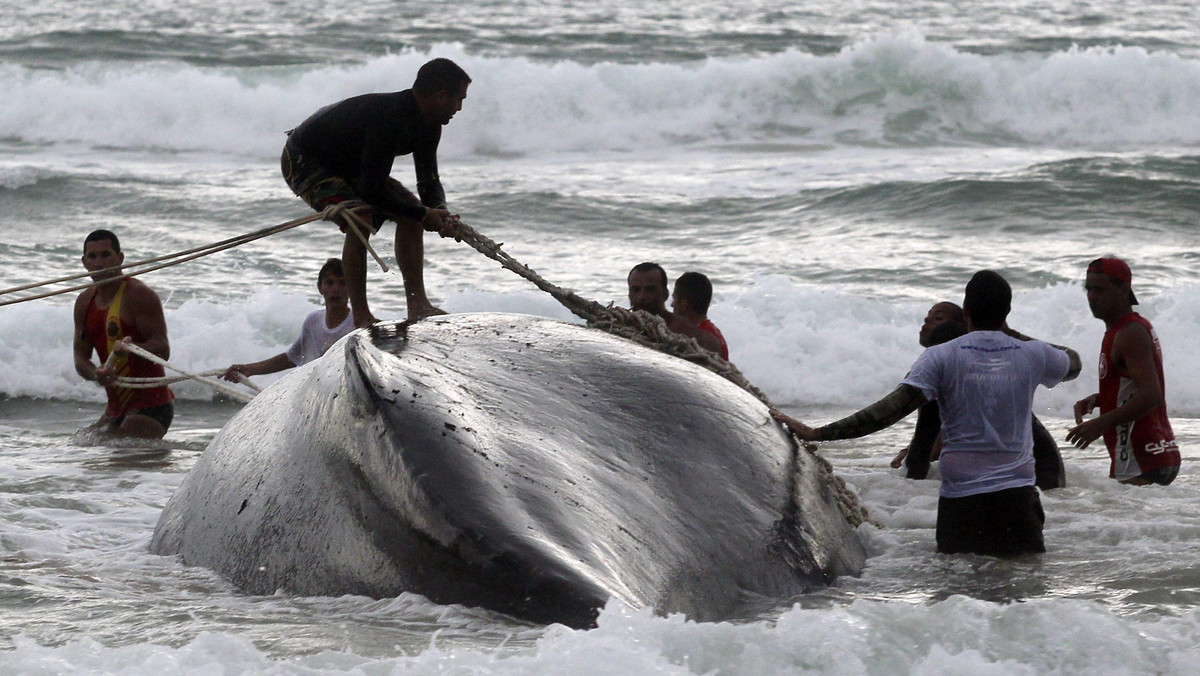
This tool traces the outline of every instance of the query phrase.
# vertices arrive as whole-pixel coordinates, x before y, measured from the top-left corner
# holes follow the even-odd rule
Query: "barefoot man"
[[[447,237],[457,217],[446,209],[445,196],[438,174],[436,154],[442,129],[462,107],[471,78],[449,59],[437,58],[420,67],[412,88],[398,92],[363,94],[320,109],[290,132],[282,156],[282,172],[291,190],[317,211],[344,201],[362,200],[374,208],[370,231],[356,234],[352,223],[338,222],[345,234],[342,256],[354,324],[361,328],[377,321],[370,311],[366,291],[366,238],[379,229],[385,219],[396,221],[395,253],[405,287],[408,315],[411,321],[442,312],[427,299],[423,278],[423,230],[436,231]],[[396,156],[412,154],[419,198],[389,175]]]

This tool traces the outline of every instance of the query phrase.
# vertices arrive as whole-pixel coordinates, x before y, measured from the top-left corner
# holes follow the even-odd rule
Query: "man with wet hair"
[[[965,334],[965,322],[961,307],[952,302],[943,301],[934,304],[929,310],[923,321],[918,337],[919,344],[923,347],[929,347],[933,344],[930,335],[933,330],[948,323],[954,323],[962,326]]]
[[[712,285],[708,277],[698,272],[685,272],[676,280],[671,296],[673,312],[680,323],[686,323],[682,332],[695,338],[702,347],[718,354],[725,360],[730,359],[727,344],[720,331],[706,315],[712,298]]]
[[[1152,324],[1131,308],[1138,302],[1131,288],[1131,270],[1120,258],[1106,257],[1094,260],[1088,265],[1085,286],[1089,307],[1095,317],[1105,322],[1106,332],[1102,341],[1099,365],[1099,391],[1077,402],[1074,407],[1076,426],[1068,431],[1067,440],[1080,448],[1085,448],[1094,440],[1103,437],[1111,459],[1109,476],[1120,482],[1135,485],[1169,485],[1179,473],[1181,456],[1167,413],[1161,347]],[[1097,417],[1084,421],[1083,417],[1097,408],[1101,411]]]
[[[917,480],[926,479],[932,462],[939,457],[941,446],[941,419],[937,401],[930,401],[920,406],[912,437],[908,445],[895,456],[889,465],[894,468],[906,467],[906,478]],[[952,302],[945,301],[934,304],[927,313],[918,335],[919,344],[925,348],[944,343],[964,335],[967,331],[961,308]]]
[[[345,235],[342,254],[354,324],[362,328],[377,321],[369,309],[366,291],[366,238],[378,230],[386,219],[396,221],[395,253],[405,288],[409,320],[443,313],[428,300],[423,281],[423,229],[449,236],[458,217],[448,211],[438,171],[436,154],[442,129],[462,107],[471,78],[450,59],[438,58],[425,63],[419,70],[411,89],[398,92],[363,94],[320,109],[289,133],[282,157],[282,173],[290,188],[316,211],[346,201],[362,200],[374,208],[370,232],[352,233],[353,223],[338,222]],[[413,155],[418,197],[389,175],[396,156]]]
[[[163,438],[174,418],[173,392],[166,385],[149,388],[130,388],[117,385],[116,380],[123,377],[160,378],[166,376],[163,367],[131,353],[125,347],[132,344],[166,360],[171,354],[162,304],[157,294],[140,280],[124,276],[118,268],[125,260],[117,236],[109,230],[95,230],[85,238],[82,262],[96,284],[82,292],[75,302],[73,351],[75,369],[80,376],[105,387],[108,402],[105,411],[93,427],[111,435],[154,439]],[[91,360],[93,351],[98,356],[99,366]]]
[[[1012,291],[1006,280],[993,270],[977,272],[966,285],[963,312],[969,332],[956,339],[924,350],[898,388],[884,398],[844,419],[815,429],[777,411],[773,414],[795,435],[808,442],[861,437],[892,425],[928,401],[939,401],[942,420],[943,448],[939,462],[942,475],[936,531],[938,553],[971,553],[996,556],[1015,556],[1046,551],[1042,535],[1044,516],[1035,482],[1031,427],[1033,394],[1039,384],[1049,387],[1076,377],[1081,369],[1078,355],[1070,349],[1033,340],[1007,329],[1005,322],[1011,308]]]

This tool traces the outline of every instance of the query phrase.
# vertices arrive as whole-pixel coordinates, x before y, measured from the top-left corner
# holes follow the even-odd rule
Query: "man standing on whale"
[[[377,321],[369,309],[366,291],[366,238],[380,228],[384,220],[396,221],[395,253],[405,287],[408,315],[413,320],[442,312],[428,301],[423,282],[423,228],[449,237],[457,217],[446,209],[445,196],[438,174],[436,154],[442,128],[461,109],[471,79],[455,62],[439,57],[421,66],[411,89],[398,92],[363,94],[320,109],[289,133],[282,156],[282,173],[292,191],[317,211],[340,202],[360,200],[374,208],[370,232],[353,233],[353,223],[338,222],[345,235],[342,256],[354,324],[361,328]],[[412,154],[419,198],[389,175],[396,156]]]

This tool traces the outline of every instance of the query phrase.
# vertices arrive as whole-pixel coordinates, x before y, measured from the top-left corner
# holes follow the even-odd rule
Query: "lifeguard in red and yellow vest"
[[[161,438],[170,426],[174,413],[174,395],[167,386],[135,389],[116,385],[116,379],[123,377],[164,377],[163,368],[121,348],[131,343],[164,359],[169,358],[169,342],[161,301],[154,291],[137,279],[124,277],[117,267],[125,261],[116,235],[106,230],[96,230],[85,239],[82,262],[96,284],[79,295],[74,308],[74,362],[76,370],[82,377],[105,386],[108,399],[107,409],[94,426],[116,435],[150,438]],[[93,351],[98,355],[99,366],[91,360]]]

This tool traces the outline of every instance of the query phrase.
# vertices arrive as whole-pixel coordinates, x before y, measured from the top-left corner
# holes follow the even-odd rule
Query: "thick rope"
[[[470,246],[548,293],[575,315],[586,321],[587,325],[634,341],[638,343],[693,362],[722,376],[749,392],[770,408],[771,404],[765,394],[746,379],[736,367],[716,354],[701,347],[693,338],[671,331],[661,317],[640,310],[634,311],[585,299],[572,292],[552,284],[502,250],[501,246],[461,221],[455,221],[450,235]],[[807,444],[797,444],[806,450],[830,480],[839,509],[850,524],[855,527],[869,520],[867,512],[841,477],[834,473],[832,465]]]
[[[85,272],[50,280],[0,290],[0,296],[74,280],[98,274],[122,272],[122,274],[104,280],[39,294],[1,301],[0,306],[14,304],[82,290],[176,265],[291,229],[318,220],[345,222],[386,273],[388,267],[370,245],[364,233],[369,226],[366,219],[371,210],[370,206],[360,201],[346,201],[328,206],[321,212],[210,244],[174,253],[91,272]],[[186,380],[196,380],[241,401],[248,402],[253,396],[234,389],[210,377],[222,374],[221,369],[197,373],[188,373],[135,346],[127,345],[128,350],[183,375],[176,377],[150,378],[126,377],[118,378],[113,384],[127,389],[148,389]],[[262,390],[242,374],[237,374],[240,382],[256,392]],[[112,365],[115,350],[106,362],[106,366]]]
[[[771,405],[766,396],[743,376],[737,368],[714,353],[701,347],[693,338],[671,331],[661,317],[642,311],[635,311],[610,305],[605,306],[550,283],[531,269],[510,256],[496,243],[460,220],[453,225],[452,236],[499,263],[505,268],[532,282],[540,289],[548,293],[574,314],[587,322],[588,326],[606,331],[694,362],[725,377],[749,392],[766,404]]]
[[[119,377],[113,382],[116,386],[128,389],[149,389],[169,385],[199,377],[219,376],[223,371],[218,368],[186,375],[155,377],[139,377],[129,376]]]
[[[363,214],[369,211],[370,207],[361,201],[349,201],[328,206],[321,212],[224,240],[179,252],[91,272],[87,272],[0,290],[0,296],[74,280],[94,275],[123,271],[121,276],[48,292],[0,301],[0,307],[82,290],[103,284],[111,283],[125,277],[133,277],[176,265],[232,248],[318,220],[343,221],[349,223],[352,230],[362,238],[368,250],[386,272],[387,266],[365,240],[365,236],[357,229],[367,227]]]

